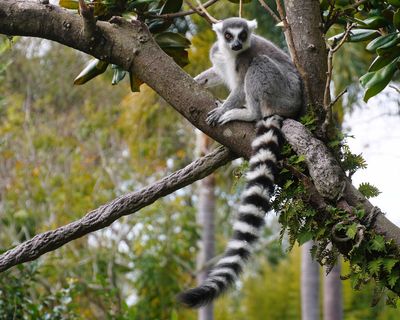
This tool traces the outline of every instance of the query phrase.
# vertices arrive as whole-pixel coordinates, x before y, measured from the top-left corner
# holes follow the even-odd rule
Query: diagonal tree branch
[[[73,240],[74,240],[94,231],[107,227],[120,217],[131,214],[167,195],[179,189],[207,176],[218,168],[226,164],[236,157],[225,147],[219,147],[209,154],[193,162],[184,168],[175,172],[164,178],[138,191],[121,196],[110,202],[88,213],[82,218],[67,225],[37,235],[31,239],[20,244],[14,248],[0,255],[0,272],[4,271],[15,265],[34,260],[46,253],[54,250]]]

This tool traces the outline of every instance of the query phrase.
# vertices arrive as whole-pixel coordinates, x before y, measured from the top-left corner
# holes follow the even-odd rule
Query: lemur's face
[[[217,34],[219,42],[227,49],[236,53],[243,51],[249,48],[250,44],[250,38],[252,31],[256,28],[257,24],[256,20],[250,21],[239,18],[230,18],[218,23],[213,26],[213,29]]]

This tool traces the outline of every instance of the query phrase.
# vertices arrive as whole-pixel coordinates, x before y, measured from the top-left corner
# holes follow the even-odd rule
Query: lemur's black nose
[[[232,48],[231,46],[232,50],[237,51],[242,49],[242,44],[240,42],[236,41],[235,41],[232,46]]]

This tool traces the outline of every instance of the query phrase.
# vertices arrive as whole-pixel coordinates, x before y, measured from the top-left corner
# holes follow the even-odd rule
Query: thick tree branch
[[[74,240],[94,231],[101,229],[110,225],[116,220],[122,216],[131,214],[167,195],[179,189],[207,176],[218,168],[224,165],[236,157],[225,147],[219,147],[211,153],[193,162],[184,168],[173,173],[149,186],[137,191],[119,197],[109,203],[98,208],[88,213],[82,218],[69,224],[53,230],[42,233],[6,252],[0,256],[0,272],[4,271],[15,265],[36,259],[46,253],[54,250],[73,240]]]

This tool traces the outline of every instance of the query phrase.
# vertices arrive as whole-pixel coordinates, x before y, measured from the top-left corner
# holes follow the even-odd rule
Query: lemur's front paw
[[[207,115],[206,122],[211,126],[216,126],[219,124],[219,120],[223,114],[224,112],[222,108],[221,107],[211,110]]]
[[[230,110],[221,115],[218,122],[219,125],[223,125],[231,121],[236,120],[235,115],[235,110]]]
[[[224,111],[222,107],[222,103],[219,101],[216,102],[217,107],[209,112],[207,115],[206,122],[211,126],[215,126],[219,124],[219,120],[224,113]]]

